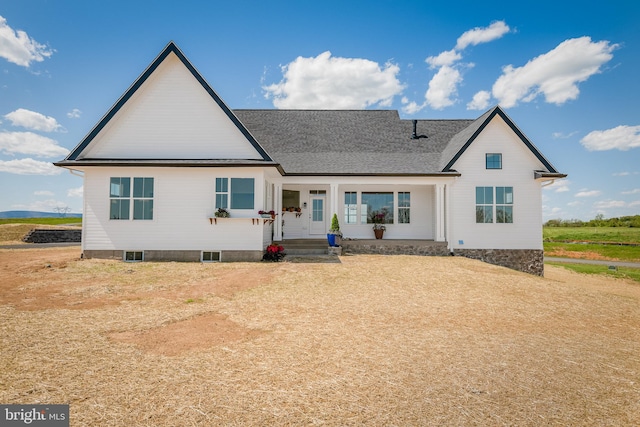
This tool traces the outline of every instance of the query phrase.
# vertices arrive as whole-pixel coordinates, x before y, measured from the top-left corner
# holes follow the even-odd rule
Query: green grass
[[[14,218],[0,219],[0,225],[7,224],[38,224],[49,225],[72,224],[82,224],[82,218],[74,217],[53,217],[51,218]]]
[[[610,277],[631,279],[636,282],[640,283],[640,269],[624,267],[618,267],[617,271],[608,269],[608,266],[601,265],[579,264],[560,263],[554,262],[545,263],[549,265],[559,266],[579,273],[605,275]]]
[[[627,243],[640,243],[640,228],[618,227],[543,227],[543,238],[545,242],[572,241],[606,242]]]

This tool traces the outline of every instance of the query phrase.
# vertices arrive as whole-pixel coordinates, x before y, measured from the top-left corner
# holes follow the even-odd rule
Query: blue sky
[[[50,164],[61,159],[81,140],[172,39],[231,108],[295,108],[398,109],[402,118],[475,118],[490,107],[499,103],[527,136],[567,178],[544,189],[543,219],[590,219],[601,213],[608,217],[640,214],[640,74],[640,3],[626,0],[596,1],[538,1],[515,8],[513,2],[351,1],[130,1],[0,0],[0,210],[82,210],[82,179]]]

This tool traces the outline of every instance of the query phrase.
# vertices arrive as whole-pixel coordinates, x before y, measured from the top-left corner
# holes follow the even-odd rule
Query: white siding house
[[[396,111],[380,110],[346,111],[314,110],[230,110],[174,44],[170,43],[71,153],[56,165],[84,173],[83,256],[138,260],[210,261],[259,260],[267,244],[295,239],[322,239],[327,234],[333,213],[338,216],[344,237],[343,248],[349,252],[414,253],[468,256],[538,274],[542,272],[541,183],[566,176],[553,167],[498,106],[474,120],[401,120]],[[384,212],[386,229],[382,241],[373,238],[372,214]],[[229,219],[214,215],[219,207],[229,211]],[[262,218],[260,211],[276,211],[274,218]]]

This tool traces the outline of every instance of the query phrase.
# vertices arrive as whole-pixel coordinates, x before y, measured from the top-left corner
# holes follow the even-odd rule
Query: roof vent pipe
[[[412,134],[411,139],[418,139],[417,132],[417,120],[413,119],[415,120],[412,120],[413,124],[413,132]]]

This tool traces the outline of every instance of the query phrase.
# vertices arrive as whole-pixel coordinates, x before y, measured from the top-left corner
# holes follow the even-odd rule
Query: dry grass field
[[[128,263],[100,260],[80,260],[78,248],[0,250],[0,403],[70,403],[72,426],[351,425],[533,425],[640,425],[640,285],[624,280],[581,275],[550,266],[544,279],[459,257],[343,256],[339,264],[299,263],[238,263],[228,264]]]

